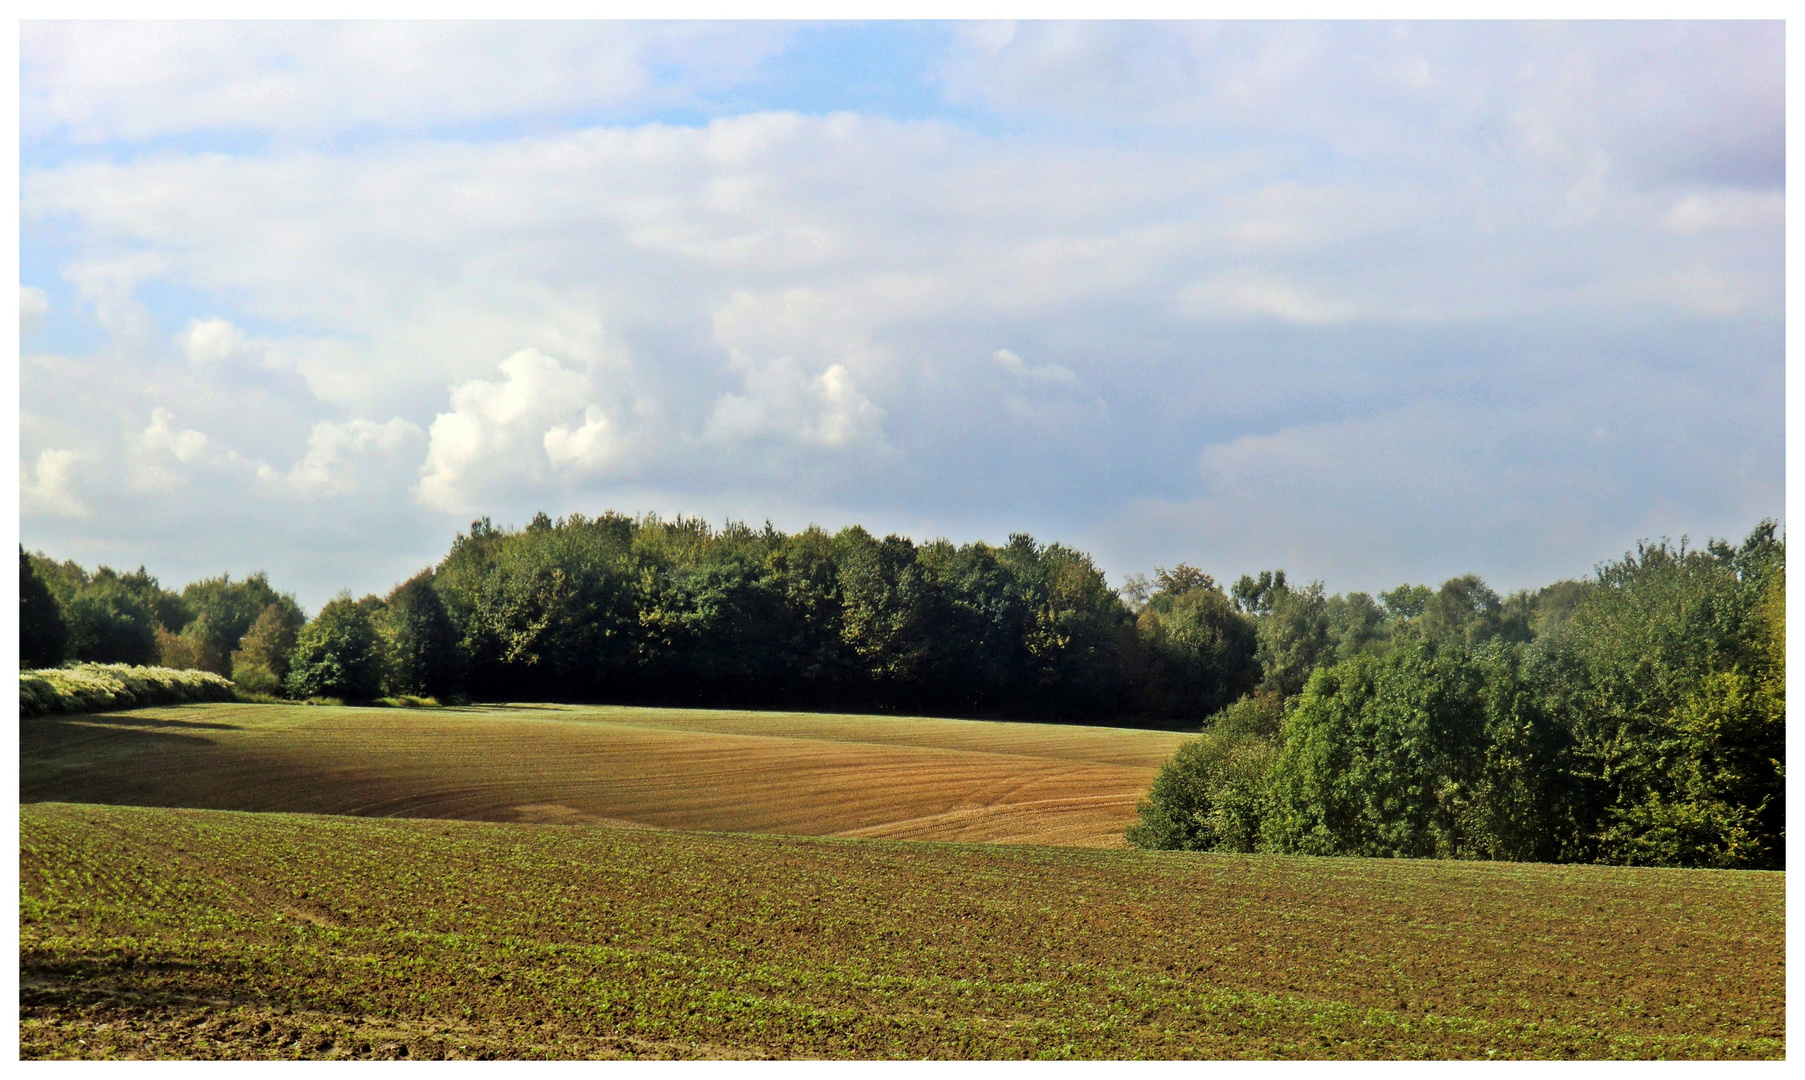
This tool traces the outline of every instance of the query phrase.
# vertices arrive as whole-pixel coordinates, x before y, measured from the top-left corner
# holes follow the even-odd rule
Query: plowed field
[[[1784,1054],[1783,874],[1153,853],[457,822],[42,804],[22,806],[21,1051],[25,1057],[1267,1057],[1780,1057]]]
[[[669,828],[1117,847],[1156,770],[1186,736],[1145,730],[937,719],[659,709],[532,706],[415,710],[253,705],[197,705],[85,716],[25,719],[21,736],[21,800],[564,824],[625,824]]]

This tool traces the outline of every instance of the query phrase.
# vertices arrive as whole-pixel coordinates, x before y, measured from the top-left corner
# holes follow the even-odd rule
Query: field
[[[1776,1058],[1784,1056],[1784,874],[1113,851],[1136,797],[1180,735],[1130,730],[874,717],[548,707],[431,711],[199,705],[91,716],[21,722],[21,1052],[24,1057],[365,1058],[511,1057],[1434,1058]]]
[[[431,1057],[448,1056],[1285,1057],[1774,1057],[1783,1054],[1783,876],[1772,874],[1252,857],[970,845],[41,804],[22,808],[22,1051],[26,1056]]]
[[[21,729],[21,800],[475,820],[638,825],[671,828],[1117,847],[1156,770],[1186,736],[1166,731],[916,718],[660,709],[530,706],[427,710],[214,704],[24,719]]]

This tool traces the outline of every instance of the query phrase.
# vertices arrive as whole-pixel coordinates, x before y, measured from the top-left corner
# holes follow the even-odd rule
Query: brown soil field
[[[407,710],[214,703],[21,721],[21,799],[211,809],[571,824],[1117,847],[1159,765],[1187,736],[1178,733],[1084,726],[877,716],[529,705]]]
[[[452,821],[378,819],[44,803],[21,806],[21,1056],[28,1057],[354,1058],[529,1057],[1195,1058],[1778,1058],[1784,1056],[1784,874],[1162,853]]]

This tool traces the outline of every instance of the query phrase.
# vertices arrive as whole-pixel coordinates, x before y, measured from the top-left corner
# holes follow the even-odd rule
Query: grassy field
[[[671,828],[1118,847],[1157,768],[1186,735],[1133,729],[892,717],[602,707],[516,706],[420,710],[254,705],[192,705],[83,716],[26,718],[21,725],[21,800],[519,822],[626,824]]]
[[[24,1057],[860,1056],[865,1057],[1778,1057],[1783,1055],[1783,875],[1407,861],[1304,859],[673,832],[618,828],[262,814],[43,803],[22,807],[21,1048]]]

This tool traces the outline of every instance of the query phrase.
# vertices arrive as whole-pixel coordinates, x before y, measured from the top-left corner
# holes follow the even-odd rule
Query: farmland
[[[674,832],[638,829],[243,813],[44,803],[22,807],[21,1049],[24,1056],[345,1057],[1777,1057],[1783,1054],[1783,874],[1241,856]]]
[[[432,710],[194,704],[21,721],[21,1052],[28,1057],[365,1058],[518,1057],[1629,1057],[1773,1058],[1784,1054],[1784,874],[1118,851],[1137,796],[1182,736],[1170,732],[899,717],[524,705]]]
[[[417,710],[209,704],[22,721],[21,799],[245,810],[500,821],[633,824],[652,827],[1117,847],[1156,768],[1186,736],[1168,732],[1057,725],[868,716],[661,709],[536,706]]]

